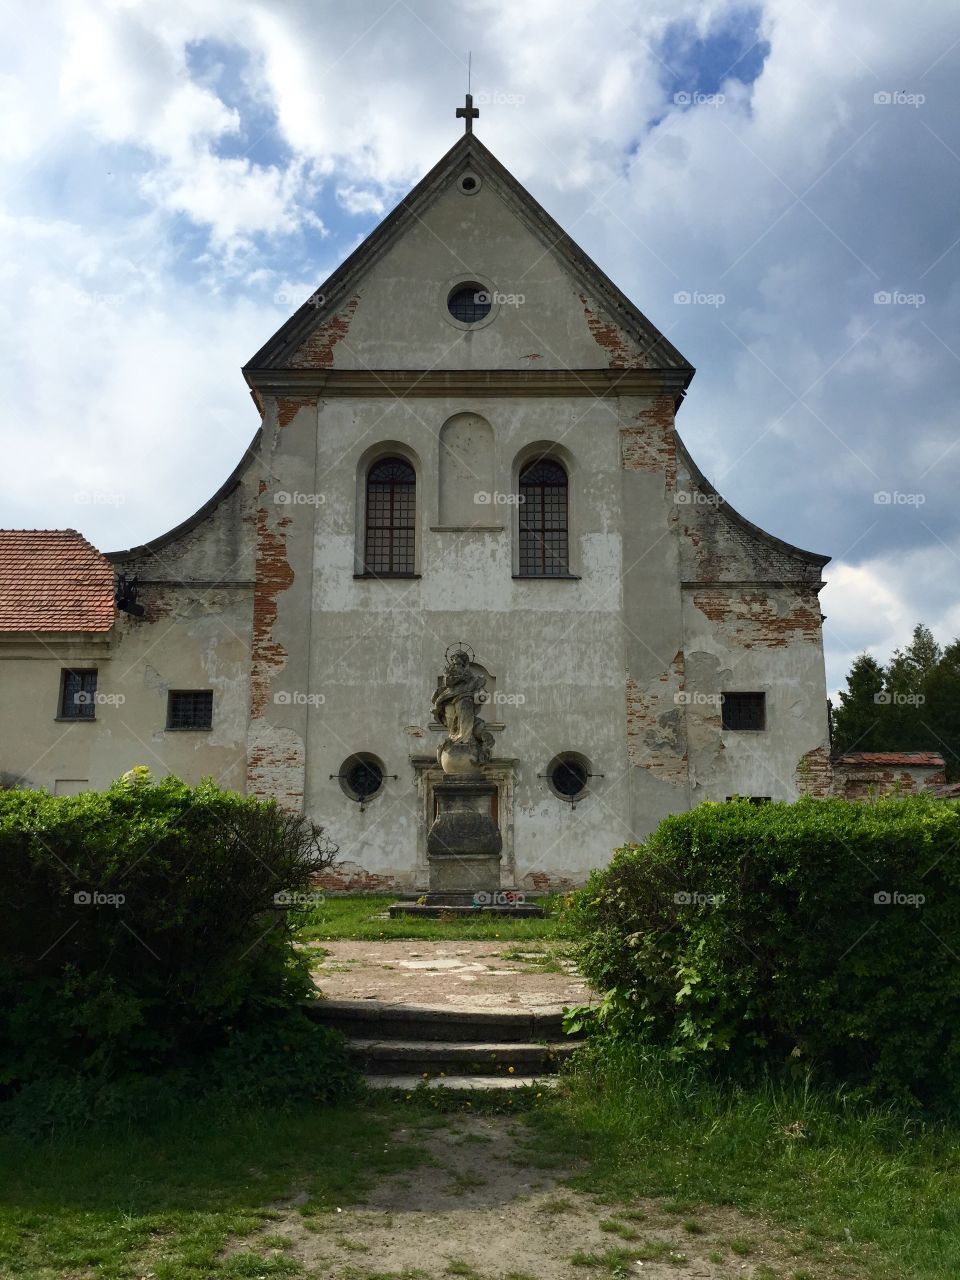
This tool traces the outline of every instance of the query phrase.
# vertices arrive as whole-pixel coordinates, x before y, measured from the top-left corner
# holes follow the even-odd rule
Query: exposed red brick
[[[886,751],[882,752],[850,752],[839,755],[834,759],[837,766],[854,766],[861,765],[888,766],[899,765],[909,767],[933,767],[941,769],[945,768],[945,761],[941,753],[929,751]]]
[[[723,628],[729,638],[746,649],[756,647],[783,648],[801,641],[820,643],[822,619],[816,590],[797,589],[788,594],[782,590],[702,589],[693,593],[693,603],[712,622]]]
[[[627,734],[628,758],[631,764],[648,769],[658,777],[675,785],[685,785],[689,776],[683,709],[675,697],[684,687],[684,654],[678,652],[667,670],[643,688],[628,674],[626,678]]]
[[[277,425],[281,429],[287,426],[302,408],[316,405],[316,399],[309,397],[277,397]]]
[[[639,367],[642,363],[636,353],[632,351],[625,334],[617,325],[602,316],[591,308],[585,295],[581,293],[579,297],[583,307],[588,327],[594,339],[610,356],[609,368]]]
[[[261,717],[268,699],[272,673],[282,665],[286,658],[286,649],[273,638],[273,629],[278,613],[277,596],[293,584],[294,574],[287,558],[285,529],[292,523],[289,517],[278,519],[275,531],[268,527],[268,508],[260,506],[256,519],[256,557],[251,658],[251,717]],[[261,495],[266,491],[266,484],[261,480],[259,490]]]
[[[360,298],[355,296],[337,314],[315,328],[309,335],[290,359],[289,368],[330,368],[334,362],[334,352],[336,345],[346,337]]]
[[[675,488],[677,471],[676,442],[674,425],[675,411],[673,400],[668,397],[659,397],[649,409],[642,410],[634,416],[638,426],[622,428],[620,435],[621,465],[623,469],[665,473],[668,492]]]
[[[281,731],[281,737],[270,737],[249,749],[247,763],[247,794],[275,800],[283,810],[301,812],[303,804],[303,787],[305,756],[302,744],[292,736]]]
[[[807,752],[798,762],[795,772],[795,783],[799,794],[813,797],[822,798],[830,794],[833,783],[833,771],[829,750],[825,747],[818,747]]]
[[[380,893],[397,889],[401,887],[394,875],[368,872],[359,864],[351,862],[342,862],[316,875],[312,880],[318,888],[332,892],[357,892]]]
[[[560,875],[552,875],[544,871],[533,871],[522,877],[521,888],[528,888],[538,892],[562,892],[575,888],[577,883],[573,879]]]

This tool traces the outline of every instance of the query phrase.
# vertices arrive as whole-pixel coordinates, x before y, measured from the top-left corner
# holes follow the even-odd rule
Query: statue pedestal
[[[492,799],[497,791],[497,785],[477,777],[448,778],[435,786],[434,791],[438,812],[427,836],[427,850],[429,866],[429,887],[432,892],[496,893],[500,888],[501,834],[492,814]]]

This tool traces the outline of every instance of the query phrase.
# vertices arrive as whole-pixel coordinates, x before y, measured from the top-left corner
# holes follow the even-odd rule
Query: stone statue
[[[476,768],[490,760],[495,742],[484,720],[477,715],[477,704],[484,700],[485,678],[473,672],[470,666],[470,655],[461,647],[447,652],[446,669],[432,698],[433,708],[437,720],[445,726],[448,735],[437,751],[438,761],[446,772],[460,772],[467,763]],[[458,767],[450,768],[454,758],[462,762]]]

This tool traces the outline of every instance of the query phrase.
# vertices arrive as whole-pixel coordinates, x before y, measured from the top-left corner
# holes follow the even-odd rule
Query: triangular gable
[[[623,367],[630,359],[619,351],[640,350],[644,367],[679,371],[688,383],[694,368],[557,223],[475,135],[465,134],[254,356],[243,369],[250,382],[255,372],[287,368],[313,333],[329,331],[330,322],[349,316],[356,305],[356,288],[407,231],[423,219],[424,212],[442,196],[466,167],[475,170],[504,197],[519,220],[543,247],[545,253],[560,257],[571,277],[581,284],[580,298],[588,325],[597,343],[611,353],[605,367]]]

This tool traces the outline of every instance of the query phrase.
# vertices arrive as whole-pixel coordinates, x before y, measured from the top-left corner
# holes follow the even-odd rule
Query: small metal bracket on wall
[[[357,795],[351,796],[345,790],[345,794],[352,802],[358,803],[361,814],[365,811],[367,801],[370,797]],[[339,773],[329,775],[329,780],[333,780],[348,781],[350,775]],[[393,780],[398,780],[398,775],[389,775],[383,774],[380,781]]]

